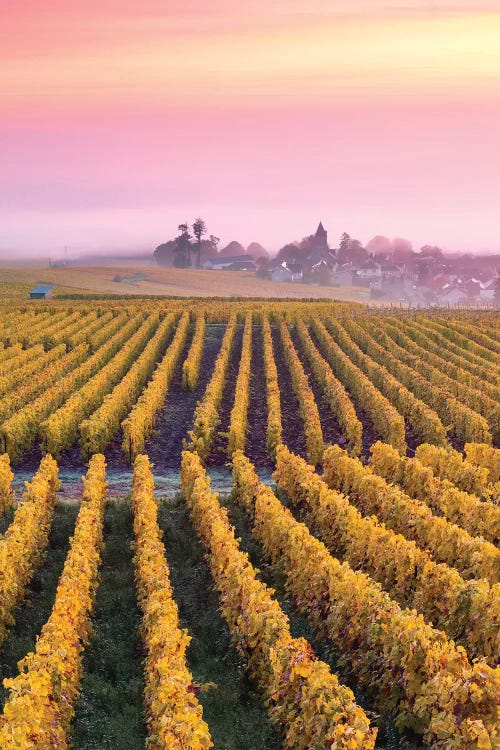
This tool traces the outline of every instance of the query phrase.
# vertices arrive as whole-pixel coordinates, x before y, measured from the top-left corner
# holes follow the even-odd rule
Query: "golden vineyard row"
[[[222,613],[247,663],[250,674],[263,693],[272,719],[283,731],[284,747],[297,750],[337,748],[341,750],[369,749],[374,747],[376,733],[369,726],[369,722],[364,712],[355,702],[351,690],[341,685],[325,663],[317,659],[309,644],[302,638],[292,638],[288,620],[266,585],[259,580],[246,554],[241,551],[225,510],[221,507],[196,453],[184,452],[182,467],[182,489],[196,529],[207,551],[208,561],[221,602]]]
[[[397,724],[420,733],[431,748],[496,749],[499,740],[500,670],[487,666],[484,656],[494,663],[498,650],[498,591],[483,581],[465,581],[456,571],[436,562],[412,543],[385,528],[372,516],[363,517],[348,500],[357,498],[354,483],[348,499],[331,489],[306,462],[281,445],[277,447],[275,480],[326,545],[312,536],[259,480],[250,461],[237,449],[232,456],[235,496],[255,520],[254,534],[266,553],[286,575],[287,588],[302,613],[306,614],[320,639],[327,639],[343,652],[339,664],[346,666],[386,713],[397,715]],[[225,617],[252,676],[265,697],[271,716],[283,733],[285,748],[373,748],[376,734],[352,694],[315,655],[306,640],[292,637],[286,617],[239,547],[227,515],[213,493],[197,452],[183,452],[182,487],[194,524],[204,544]],[[106,494],[104,457],[94,454],[86,479],[76,529],[57,590],[53,610],[34,651],[23,660],[24,671],[5,685],[11,690],[0,723],[1,747],[65,748],[81,676],[81,664],[97,582]],[[180,629],[158,522],[149,460],[142,454],[135,459],[132,499],[135,538],[137,594],[144,614],[142,633],[147,651],[145,700],[151,748],[186,747],[202,750],[211,746],[210,734],[194,692],[184,653],[190,637]],[[5,569],[9,571],[3,611],[4,637],[15,605],[21,598],[46,543],[57,485],[57,464],[47,455],[28,489],[26,502],[18,507],[6,535]],[[363,475],[368,495],[372,479],[383,481],[339,448],[326,450],[325,475],[335,470],[339,476]],[[0,463],[1,490],[8,499],[13,474],[5,457]],[[423,616],[454,636],[467,633],[462,639],[474,663],[439,630],[426,623]],[[379,492],[394,500],[396,489],[378,483]],[[422,614],[399,605],[416,607]]]
[[[500,670],[491,668],[483,660],[469,662],[465,650],[456,646],[440,631],[433,628],[412,610],[403,610],[367,576],[336,560],[319,540],[312,536],[305,525],[298,522],[275,496],[271,489],[260,483],[251,463],[239,451],[233,455],[233,472],[236,496],[254,520],[254,534],[268,556],[285,575],[287,589],[300,610],[306,615],[320,638],[331,640],[341,654],[340,662],[349,667],[362,687],[376,693],[381,711],[396,713],[399,727],[409,727],[423,735],[430,747],[475,750],[496,748],[500,738],[499,706],[500,692]]]
[[[477,326],[423,317],[408,321],[385,315],[345,315],[345,309],[326,304],[288,303],[206,303],[192,315],[178,300],[168,303],[146,302],[142,305],[114,305],[93,310],[87,307],[54,308],[52,312],[17,311],[21,328],[59,331],[61,341],[49,347],[35,340],[24,350],[16,342],[0,350],[0,450],[8,453],[13,461],[20,461],[37,441],[56,457],[79,440],[83,457],[105,450],[121,428],[123,449],[130,461],[144,449],[178,367],[184,389],[193,389],[203,366],[204,345],[210,318],[230,312],[224,340],[208,385],[195,414],[190,444],[207,460],[219,425],[221,408],[236,410],[230,422],[228,453],[245,446],[249,392],[256,365],[248,339],[253,328],[252,338],[262,337],[265,393],[268,415],[266,443],[271,458],[281,437],[280,388],[275,359],[277,346],[288,370],[303,426],[309,461],[320,464],[324,448],[323,422],[314,394],[314,382],[322,398],[321,409],[327,409],[338,424],[345,445],[354,456],[361,453],[364,426],[358,415],[365,414],[377,435],[404,456],[408,439],[448,449],[448,438],[487,445],[498,442],[500,418],[500,393],[494,381],[500,371],[494,329],[488,316],[485,325],[491,336],[482,332],[469,353],[463,348],[464,330],[475,330]],[[464,362],[481,361],[483,370],[492,376],[480,393],[476,374],[460,380],[453,369],[445,374],[439,366],[452,351],[445,346],[460,347]],[[227,405],[221,402],[238,327],[246,326],[240,371]],[[438,335],[447,343],[425,360],[419,327]],[[491,499],[498,497],[497,478],[489,481]],[[15,326],[16,314],[11,312],[3,333]],[[180,363],[188,336],[192,340],[188,354]],[[450,340],[438,332],[450,325]],[[176,326],[171,353],[165,350]],[[68,330],[77,329],[71,342],[65,337]]]

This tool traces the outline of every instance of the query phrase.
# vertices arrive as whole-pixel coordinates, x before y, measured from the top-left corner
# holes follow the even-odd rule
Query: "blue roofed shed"
[[[38,285],[31,290],[29,294],[31,299],[47,299],[52,298],[53,294],[52,295],[53,286],[49,285]]]

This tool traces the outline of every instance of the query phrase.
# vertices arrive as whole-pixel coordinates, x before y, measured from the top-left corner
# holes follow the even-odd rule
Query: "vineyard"
[[[500,750],[500,313],[482,312],[368,310],[354,303],[324,301],[111,299],[0,303],[0,633],[1,663],[0,748],[7,750],[91,749],[216,750]]]

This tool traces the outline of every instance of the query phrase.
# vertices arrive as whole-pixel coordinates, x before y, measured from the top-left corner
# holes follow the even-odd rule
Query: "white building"
[[[302,265],[298,263],[290,263],[284,262],[280,265],[272,269],[270,273],[272,281],[278,281],[301,282],[303,277],[302,269]]]

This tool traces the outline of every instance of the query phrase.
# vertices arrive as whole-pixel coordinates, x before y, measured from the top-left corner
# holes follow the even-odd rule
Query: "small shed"
[[[52,295],[53,286],[49,285],[38,285],[32,289],[29,293],[30,299],[48,299],[52,298],[53,294]]]

